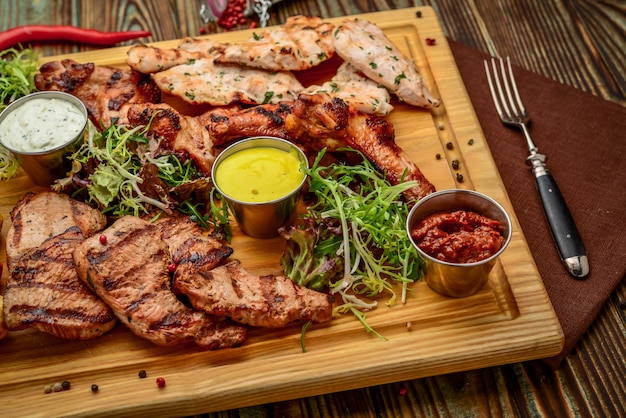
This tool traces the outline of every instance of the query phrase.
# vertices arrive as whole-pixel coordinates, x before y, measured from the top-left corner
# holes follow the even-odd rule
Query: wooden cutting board
[[[352,315],[310,328],[305,335],[306,353],[301,350],[299,325],[276,331],[254,330],[243,347],[206,353],[194,347],[160,348],[131,334],[122,324],[94,341],[63,341],[36,331],[11,332],[0,344],[0,416],[34,416],[189,415],[284,400],[555,355],[562,349],[563,335],[488,148],[443,33],[432,9],[425,7],[359,15],[380,25],[395,44],[415,60],[435,95],[442,99],[442,107],[430,112],[398,103],[389,118],[395,127],[397,140],[439,190],[454,187],[475,189],[494,198],[510,212],[513,222],[513,238],[491,275],[489,284],[472,297],[455,299],[439,296],[421,282],[411,286],[406,304],[381,305],[367,315],[368,321],[385,339],[369,334]],[[248,270],[262,274],[280,272],[279,258],[284,244],[281,239],[257,240],[240,235],[235,227],[234,254]],[[8,227],[10,210],[23,192],[36,189],[24,175],[0,185],[0,211],[5,220],[2,232],[3,241]],[[77,61],[124,67],[127,47],[82,53],[70,57]],[[332,75],[332,64],[319,69],[298,74],[304,84],[317,83]],[[71,382],[71,390],[44,395],[43,386],[66,380]],[[252,36],[252,30],[215,35],[222,41],[237,42]],[[155,378],[165,377],[166,388],[157,388]],[[155,44],[161,47],[176,47],[177,41]],[[456,158],[461,163],[458,170],[451,169],[451,161]],[[147,371],[147,379],[137,377],[140,370]],[[90,392],[92,383],[100,386],[97,393]],[[435,45],[427,45],[426,38],[436,39]],[[46,57],[43,62],[62,58]],[[336,24],[343,19],[330,19]]]

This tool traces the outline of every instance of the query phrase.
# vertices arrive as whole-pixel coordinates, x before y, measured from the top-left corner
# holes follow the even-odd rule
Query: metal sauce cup
[[[63,178],[70,169],[70,163],[66,157],[76,151],[83,141],[88,121],[88,115],[84,104],[77,98],[68,93],[53,91],[46,91],[33,93],[16,100],[6,107],[0,115],[0,129],[3,129],[3,124],[12,112],[16,111],[22,106],[35,99],[53,99],[66,101],[76,108],[84,118],[83,126],[77,135],[70,136],[65,140],[52,148],[44,150],[31,149],[27,151],[19,149],[4,141],[0,141],[1,145],[10,151],[33,182],[38,185],[45,186],[51,185],[56,179]],[[28,124],[38,124],[37,114],[29,114]],[[59,136],[68,135],[65,131],[59,130]]]
[[[411,230],[422,220],[429,215],[438,212],[445,211],[449,212],[458,210],[471,211],[498,221],[503,227],[504,242],[501,248],[489,258],[473,263],[453,263],[440,260],[427,254],[412,241],[413,244],[425,262],[425,280],[431,289],[444,296],[457,297],[471,296],[483,287],[497,259],[509,244],[512,234],[510,217],[500,204],[488,196],[472,190],[454,189],[436,192],[423,198],[411,209],[407,221],[407,232],[411,237]]]
[[[307,178],[304,174],[302,180],[290,193],[273,200],[260,202],[248,202],[239,200],[230,196],[220,188],[219,179],[216,175],[217,169],[226,158],[242,150],[261,147],[272,147],[287,152],[295,152],[301,164],[308,168],[308,161],[305,154],[298,147],[283,139],[271,137],[252,137],[238,142],[228,147],[217,156],[212,168],[212,176],[214,185],[228,206],[230,211],[236,220],[240,228],[246,235],[256,238],[270,238],[278,235],[278,229],[286,225],[292,224],[296,218],[296,209],[299,199],[301,189]]]

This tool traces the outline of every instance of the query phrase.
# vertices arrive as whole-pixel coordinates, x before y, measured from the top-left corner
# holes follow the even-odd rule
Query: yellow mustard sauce
[[[214,180],[223,193],[236,200],[253,203],[273,201],[288,195],[298,188],[304,177],[304,173],[300,168],[300,162],[297,151],[290,152],[272,147],[257,147],[238,151],[224,158],[216,169]]]

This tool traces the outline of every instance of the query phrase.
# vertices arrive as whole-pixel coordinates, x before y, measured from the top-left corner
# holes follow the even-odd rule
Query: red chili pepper
[[[20,43],[24,44],[37,41],[71,41],[75,42],[95,45],[106,46],[138,38],[151,36],[151,32],[147,31],[136,31],[104,32],[92,29],[85,29],[72,26],[52,25],[26,25],[13,28],[0,33],[0,50],[6,49]]]

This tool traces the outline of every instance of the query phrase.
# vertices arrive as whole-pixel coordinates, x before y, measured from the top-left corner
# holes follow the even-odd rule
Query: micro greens
[[[29,48],[20,50],[13,48],[0,51],[0,113],[8,104],[36,90],[35,86],[34,79],[38,69],[38,57],[35,51]],[[4,147],[0,146],[0,180],[7,180],[13,177],[18,173],[20,166],[13,154]]]
[[[308,207],[302,225],[285,228],[280,232],[287,240],[287,246],[281,261],[286,274],[299,284],[318,290],[327,287],[330,293],[341,297],[343,303],[335,308],[335,314],[351,312],[362,322],[368,332],[373,332],[382,337],[366,324],[365,312],[377,306],[376,297],[382,293],[390,295],[386,305],[392,305],[396,298],[395,284],[400,283],[402,287],[402,302],[405,303],[406,286],[421,277],[422,262],[407,234],[405,226],[410,206],[402,200],[402,193],[418,184],[413,180],[394,185],[381,175],[363,155],[361,164],[350,165],[334,163],[328,166],[319,166],[326,151],[322,151],[308,171],[310,192],[316,197],[314,203]]]

